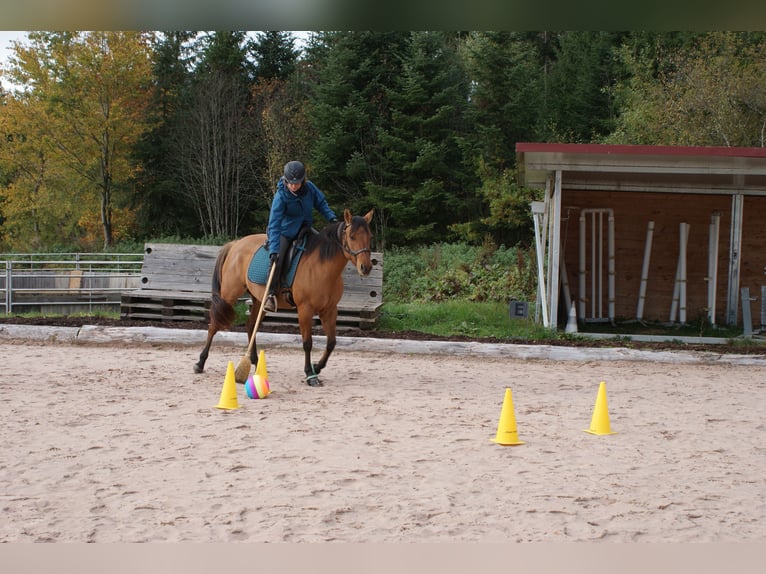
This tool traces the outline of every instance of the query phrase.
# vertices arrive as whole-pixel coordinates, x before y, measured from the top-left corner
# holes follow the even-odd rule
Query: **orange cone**
[[[221,409],[231,410],[238,409],[239,407],[236,390],[235,375],[233,362],[229,361],[227,368],[227,372],[221,392],[219,402],[215,407]]]
[[[492,441],[503,446],[520,445],[525,443],[519,440],[517,431],[516,422],[511,390],[510,388],[506,388],[503,404],[497,430],[496,437]]]
[[[595,435],[604,435],[617,434],[611,431],[608,409],[605,381],[600,383],[596,402],[594,406],[590,428],[584,431]]]

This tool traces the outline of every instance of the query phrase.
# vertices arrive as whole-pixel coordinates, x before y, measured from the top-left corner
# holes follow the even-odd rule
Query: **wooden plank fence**
[[[121,318],[125,319],[208,322],[211,297],[211,280],[215,262],[220,246],[207,246],[180,244],[146,243],[139,289],[123,292],[120,307]],[[339,304],[338,327],[372,328],[376,324],[382,304],[383,253],[372,253],[373,271],[363,280],[349,263],[344,270],[344,294]],[[281,310],[264,315],[263,325],[292,324],[297,325],[297,312],[293,310]],[[242,301],[250,302],[250,296],[245,296]]]

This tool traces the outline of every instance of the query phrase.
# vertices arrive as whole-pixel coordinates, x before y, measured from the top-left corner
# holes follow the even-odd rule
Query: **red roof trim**
[[[516,153],[530,152],[547,153],[595,154],[634,155],[700,156],[743,157],[751,157],[766,158],[766,148],[750,147],[663,146],[639,145],[582,144],[560,143],[536,143],[520,142],[516,144]]]

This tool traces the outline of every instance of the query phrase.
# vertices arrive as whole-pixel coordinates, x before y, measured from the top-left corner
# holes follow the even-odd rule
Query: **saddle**
[[[300,258],[305,250],[306,244],[309,236],[320,233],[310,225],[302,228],[287,250],[286,257],[282,270],[283,274],[281,278],[275,278],[276,281],[281,279],[280,288],[288,290],[287,299],[292,304],[292,297],[290,292]],[[265,285],[268,279],[271,264],[269,258],[268,241],[255,251],[248,267],[247,276],[248,280],[256,284]]]

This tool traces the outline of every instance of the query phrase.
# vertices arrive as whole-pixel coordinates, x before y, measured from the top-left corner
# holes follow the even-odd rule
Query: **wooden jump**
[[[123,319],[171,321],[193,321],[208,322],[211,297],[211,280],[215,261],[221,246],[208,246],[181,244],[147,243],[145,247],[139,289],[122,292],[120,304],[120,314]],[[344,270],[344,293],[338,307],[338,327],[372,328],[376,324],[382,305],[383,255],[378,252],[372,252],[373,268],[369,276],[362,279],[349,263]],[[293,309],[265,314],[262,325],[297,325],[297,312]],[[249,303],[251,297],[245,296],[240,300]],[[315,316],[315,325],[320,323]]]

